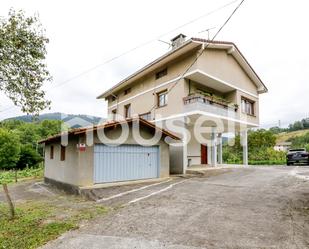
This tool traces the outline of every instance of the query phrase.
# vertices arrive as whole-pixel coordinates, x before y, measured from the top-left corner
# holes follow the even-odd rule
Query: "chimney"
[[[171,38],[172,49],[175,49],[182,45],[185,41],[186,36],[182,34],[180,34],[178,35],[172,39]]]

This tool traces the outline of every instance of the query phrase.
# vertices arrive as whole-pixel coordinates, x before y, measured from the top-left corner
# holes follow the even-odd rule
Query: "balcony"
[[[199,111],[201,111],[213,114],[231,118],[236,118],[237,111],[238,109],[238,105],[227,101],[222,98],[220,98],[213,96],[206,96],[202,94],[198,93],[193,93],[188,96],[183,98],[184,104],[184,112]]]

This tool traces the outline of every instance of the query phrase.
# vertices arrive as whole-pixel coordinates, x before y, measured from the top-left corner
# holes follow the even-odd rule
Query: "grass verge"
[[[18,203],[16,207],[16,218],[13,220],[9,220],[7,206],[1,203],[0,204],[0,248],[11,249],[19,248],[28,249],[37,248],[43,245],[49,241],[57,238],[58,236],[67,231],[78,228],[79,224],[81,221],[90,219],[107,213],[108,209],[102,206],[98,206],[92,203],[92,205],[83,205],[76,208],[73,209],[65,205],[54,205],[49,202],[38,202],[30,201],[32,202]]]
[[[21,181],[25,179],[38,178],[39,178],[43,177],[43,173],[44,171],[43,167],[38,167],[40,168],[29,168],[22,170],[18,170],[17,173],[17,177],[18,181]],[[0,184],[3,183],[10,183],[15,182],[15,171],[11,170],[7,170],[9,171],[0,171]]]

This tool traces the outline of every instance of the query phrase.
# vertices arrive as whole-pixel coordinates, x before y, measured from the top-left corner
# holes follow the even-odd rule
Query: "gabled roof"
[[[110,128],[112,127],[116,127],[124,123],[131,124],[134,122],[139,122],[142,128],[142,126],[149,128],[153,130],[158,130],[162,132],[163,136],[172,138],[172,139],[176,140],[180,140],[180,138],[172,133],[164,129],[159,128],[159,127],[152,123],[144,119],[140,118],[130,118],[125,120],[119,121],[110,121],[103,124],[97,125],[92,127],[88,127],[78,128],[72,129],[67,132],[57,134],[46,139],[39,141],[39,144],[53,141],[58,140],[60,139],[62,135],[71,135],[76,136],[74,135],[84,134],[87,132],[92,131],[96,131],[102,129]]]
[[[97,97],[97,99],[104,98],[109,96],[115,92],[146,75],[162,67],[169,62],[190,51],[200,48],[203,44],[207,44],[207,49],[220,49],[225,50],[234,57],[243,69],[258,88],[258,93],[264,93],[268,91],[268,89],[255,71],[243,55],[238,48],[233,42],[221,41],[214,41],[198,38],[191,38],[183,43],[182,45],[168,52],[162,56],[148,64],[134,73],[129,76],[114,86]]]
[[[266,86],[250,64],[238,48],[235,43],[226,41],[212,41],[204,39],[198,38],[191,38],[192,40],[197,42],[208,43],[208,48],[212,48],[221,49],[227,50],[229,54],[233,55],[236,60],[241,66],[251,79],[257,86],[259,88],[258,91],[260,93],[264,93],[268,92],[268,90]]]

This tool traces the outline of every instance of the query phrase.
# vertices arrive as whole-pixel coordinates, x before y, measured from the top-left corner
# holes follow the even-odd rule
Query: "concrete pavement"
[[[119,249],[132,248],[189,248],[295,248],[309,248],[309,181],[296,176],[309,173],[309,167],[251,167],[234,169],[209,177],[197,177],[186,179],[177,179],[134,192],[101,203],[102,205],[123,206],[104,217],[95,219],[83,225],[80,229],[65,234],[42,248],[46,249],[85,248],[89,249],[102,248],[115,248]]]

